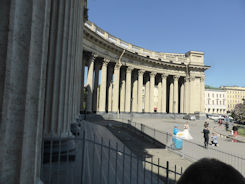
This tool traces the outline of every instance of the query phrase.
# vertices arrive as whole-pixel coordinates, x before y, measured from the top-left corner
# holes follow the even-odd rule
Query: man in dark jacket
[[[209,131],[208,127],[206,127],[203,129],[204,139],[204,145],[206,149],[208,146],[209,139],[209,135],[210,131]]]

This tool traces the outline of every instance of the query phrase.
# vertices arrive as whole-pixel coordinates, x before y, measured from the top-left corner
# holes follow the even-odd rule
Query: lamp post
[[[131,123],[133,119],[132,108],[132,104],[133,98],[131,98],[130,101],[130,121]]]

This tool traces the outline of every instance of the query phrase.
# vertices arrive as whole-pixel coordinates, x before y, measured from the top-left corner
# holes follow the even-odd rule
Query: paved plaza
[[[133,121],[144,124],[148,126],[156,129],[162,131],[172,133],[173,131],[174,125],[178,125],[178,129],[183,130],[184,128],[184,124],[188,122],[188,123],[190,127],[190,134],[194,137],[192,138],[194,139],[190,141],[201,145],[203,145],[204,140],[202,132],[204,123],[204,120],[189,121],[181,119],[169,120],[171,119],[143,119],[137,118],[139,119],[134,119]],[[240,142],[235,143],[230,140],[232,139],[228,139],[223,137],[218,137],[218,142],[219,146],[216,148],[217,147],[212,147],[212,148],[229,153],[245,157],[245,141],[244,143]],[[225,127],[222,125],[220,126],[215,122],[211,120],[206,120],[209,124],[209,129],[213,132],[221,133],[225,135],[225,134],[229,136],[230,132],[225,132]],[[243,141],[245,139],[239,135],[238,139]],[[211,133],[210,135],[211,138]]]

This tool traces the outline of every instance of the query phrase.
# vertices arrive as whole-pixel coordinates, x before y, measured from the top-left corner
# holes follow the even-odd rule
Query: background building
[[[222,89],[226,90],[227,96],[227,100],[226,107],[227,111],[232,111],[234,108],[236,104],[244,103],[243,102],[242,98],[243,99],[245,99],[245,87],[231,86],[221,86],[221,90]]]
[[[216,88],[218,89],[205,89],[205,111],[206,113],[217,114],[225,114],[227,110],[226,109],[226,91],[222,89]]]

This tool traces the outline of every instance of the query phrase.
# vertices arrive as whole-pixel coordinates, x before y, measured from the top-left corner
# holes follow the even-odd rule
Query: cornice
[[[105,39],[100,35],[90,29],[86,26],[84,26],[84,39],[95,44],[99,47],[101,47],[109,52],[113,52],[113,54],[118,55],[118,59],[121,53],[125,50],[124,57],[123,55],[122,61],[122,63],[125,57],[130,61],[131,60],[137,60],[137,61],[146,63],[153,64],[161,65],[169,69],[178,70],[184,70],[187,66],[185,63],[185,58],[182,59],[184,60],[179,62],[181,63],[175,63],[170,60],[159,60],[144,56],[140,55],[136,52],[134,52],[124,49],[113,43]],[[209,68],[210,68],[210,66],[200,65],[192,65],[190,64],[188,65],[191,70],[201,71],[203,72]],[[115,60],[115,58],[112,59]]]

